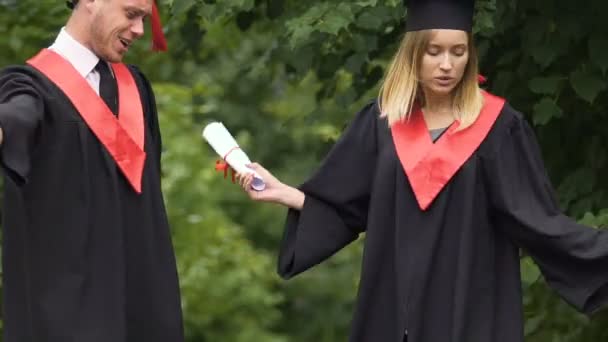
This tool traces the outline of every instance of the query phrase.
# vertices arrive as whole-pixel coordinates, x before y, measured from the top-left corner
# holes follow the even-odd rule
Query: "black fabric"
[[[9,127],[8,139],[3,143],[1,156],[4,163],[14,157],[14,146],[27,139],[26,155],[21,161],[28,171],[26,183],[17,182],[5,171],[2,235],[3,270],[4,342],[42,341],[47,342],[149,342],[184,341],[178,279],[170,232],[160,184],[160,160],[161,142],[154,97],[149,83],[137,69],[130,67],[140,93],[145,117],[145,149],[147,157],[142,180],[142,194],[135,193],[104,148],[63,93],[42,74],[30,67],[11,67],[0,73],[0,98],[8,98],[10,94],[30,97],[27,107],[13,106],[14,98],[0,105],[0,123]]]
[[[307,195],[302,211],[289,210],[279,257],[279,274],[286,278],[293,277],[326,259],[365,232],[365,239],[361,278],[350,335],[350,342],[402,342],[406,329],[410,342],[523,342],[523,314],[519,259],[520,247],[533,257],[551,287],[569,303],[582,312],[591,313],[607,303],[608,267],[608,232],[585,227],[560,213],[555,200],[532,132],[523,117],[508,105],[503,109],[488,136],[454,176],[426,211],[421,211],[399,160],[385,119],[380,119],[377,105],[373,102],[360,112],[311,178],[299,188]]]
[[[406,31],[413,31],[433,29],[450,29],[471,32],[473,24],[474,0],[404,0],[404,4],[407,8]]]
[[[100,60],[96,66],[95,69],[100,75],[99,94],[109,108],[115,116],[118,116],[118,93],[117,84],[115,79],[113,75],[108,66],[107,62]]]
[[[0,83],[0,126],[3,132],[3,143],[0,147],[0,163],[6,174],[16,184],[23,185],[28,182],[31,165],[31,157],[35,151],[40,131],[40,126],[43,119],[45,108],[44,101],[36,90],[31,87],[32,79],[26,75],[21,74],[7,79]]]

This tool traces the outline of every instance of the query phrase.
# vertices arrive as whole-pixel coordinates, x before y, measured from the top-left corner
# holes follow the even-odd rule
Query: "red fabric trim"
[[[134,79],[131,74],[126,65],[119,63],[114,63],[112,68],[117,81],[119,100],[119,123],[129,134],[129,135],[141,150],[144,150],[144,115],[141,103],[142,103],[138,89]]]
[[[484,106],[477,120],[472,125],[461,131],[457,131],[459,121],[454,122],[437,142],[433,144],[421,110],[417,109],[413,112],[410,121],[397,123],[390,127],[397,154],[421,209],[426,210],[444,187],[481,144],[495,122],[505,103],[504,99],[490,94],[484,91]]]
[[[27,61],[27,62],[45,75],[64,92],[88,126],[110,154],[124,175],[137,193],[141,193],[141,184],[146,155],[143,147],[144,143],[143,130],[143,111],[138,91],[133,77],[124,65],[113,65],[118,86],[119,98],[119,113],[120,121],[115,117],[102,99],[68,61],[51,50],[43,49],[39,54]]]
[[[152,39],[152,51],[168,51],[167,42],[163,30],[159,12],[156,2],[155,0],[153,4],[151,19]]]

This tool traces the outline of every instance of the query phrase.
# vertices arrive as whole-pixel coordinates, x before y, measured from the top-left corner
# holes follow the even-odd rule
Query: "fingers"
[[[250,190],[251,183],[253,180],[253,174],[251,173],[237,173],[236,175],[236,179],[239,185],[246,191]]]
[[[250,191],[251,189],[251,184],[253,180],[254,175],[252,174],[248,174],[244,179],[244,181],[242,185],[243,187],[246,191]]]
[[[238,184],[242,186],[243,179],[246,177],[246,174],[240,173],[236,173],[236,180],[238,183]]]

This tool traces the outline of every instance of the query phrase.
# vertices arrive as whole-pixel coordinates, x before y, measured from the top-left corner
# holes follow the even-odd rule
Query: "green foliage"
[[[179,268],[185,322],[188,341],[211,341],[226,340],[238,342],[256,340],[274,342],[286,341],[271,330],[281,316],[277,306],[284,297],[273,289],[277,286],[277,278],[271,273],[273,262],[269,256],[256,250],[244,237],[242,228],[232,222],[218,205],[221,200],[226,184],[214,182],[218,176],[213,168],[214,158],[200,140],[201,126],[192,123],[193,106],[189,104],[192,93],[191,89],[171,84],[156,85],[158,109],[165,114],[160,117],[165,151],[163,158],[163,189],[171,223],[174,228],[174,242]]]
[[[148,43],[136,45],[127,60],[139,64],[154,83],[160,111],[164,145],[164,192],[172,227],[181,280],[186,327],[189,341],[307,341],[332,342],[346,340],[359,274],[361,242],[351,245],[327,262],[289,282],[280,281],[274,273],[277,246],[281,238],[285,211],[278,207],[252,203],[234,186],[213,170],[215,157],[199,136],[203,125],[210,120],[222,120],[249,154],[286,182],[294,185],[303,181],[314,169],[355,111],[377,95],[380,80],[402,37],[405,11],[400,0],[161,0],[170,51],[166,54],[150,54]],[[608,141],[608,25],[604,24],[608,1],[588,0],[585,6],[566,0],[478,0],[474,31],[481,60],[481,73],[489,78],[487,89],[506,98],[535,125],[546,163],[564,211],[584,223],[601,228],[608,226],[608,185],[606,160]],[[525,330],[528,342],[561,341],[593,342],[608,340],[604,327],[608,322],[607,313],[599,313],[591,320],[575,312],[548,288],[530,257],[524,257],[521,264],[526,321]],[[20,63],[50,43],[68,15],[62,1],[0,0],[0,55],[0,65]]]

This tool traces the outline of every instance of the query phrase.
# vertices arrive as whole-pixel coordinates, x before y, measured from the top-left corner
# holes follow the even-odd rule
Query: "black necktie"
[[[104,101],[107,105],[110,110],[117,116],[118,114],[118,95],[116,82],[110,71],[108,64],[104,61],[100,60],[95,69],[100,75],[99,95]]]

